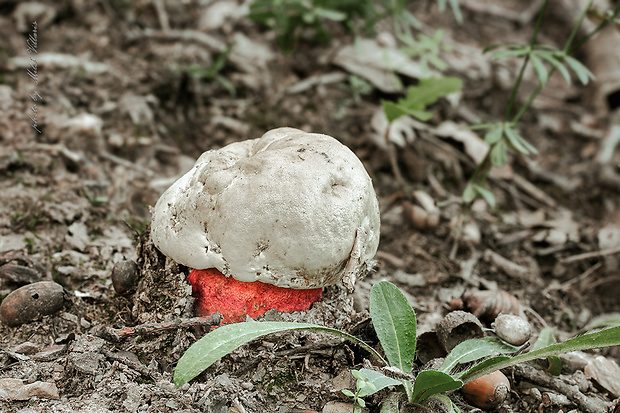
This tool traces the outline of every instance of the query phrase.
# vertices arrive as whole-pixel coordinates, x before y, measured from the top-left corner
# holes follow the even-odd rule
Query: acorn
[[[520,346],[526,343],[530,338],[532,331],[530,323],[522,317],[510,314],[500,314],[491,326],[495,329],[495,334],[501,339],[515,346]]]
[[[498,370],[471,381],[467,383],[462,387],[461,391],[465,399],[472,405],[481,409],[490,410],[499,406],[507,400],[510,394],[510,384],[507,378],[502,372]]]
[[[0,306],[0,321],[10,327],[15,327],[32,321],[40,316],[53,314],[60,310],[64,305],[66,301],[65,292],[61,285],[51,281],[42,281],[18,288],[5,297]]]
[[[134,290],[138,283],[139,273],[137,265],[133,260],[123,260],[115,264],[112,270],[111,277],[113,287],[117,294],[122,295],[126,295]]]

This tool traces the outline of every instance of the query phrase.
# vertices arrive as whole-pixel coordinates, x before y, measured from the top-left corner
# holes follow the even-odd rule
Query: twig
[[[566,291],[569,286],[576,283],[581,283],[591,275],[602,266],[602,262],[598,262],[592,266],[585,271],[581,274],[563,283],[558,286],[553,286],[551,285],[542,292],[546,295],[549,291],[556,290]]]
[[[550,207],[556,207],[557,205],[556,201],[523,177],[515,173],[512,178],[513,181],[518,188],[522,191],[528,194],[533,198],[538,201]]]
[[[599,413],[605,411],[610,404],[600,399],[593,397],[589,397],[580,392],[579,386],[570,384],[566,382],[561,378],[557,378],[549,374],[530,365],[517,365],[513,367],[515,375],[540,386],[544,386],[559,392],[565,395],[585,413]]]
[[[486,2],[482,2],[475,0],[461,0],[460,3],[461,6],[477,13],[484,13],[494,17],[498,17],[513,21],[521,25],[526,25],[532,20],[542,5],[542,0],[538,0],[531,2],[526,8],[519,10],[512,10],[493,3]]]
[[[144,38],[150,38],[158,40],[171,41],[193,41],[201,44],[212,50],[219,52],[224,52],[226,49],[226,44],[216,38],[204,33],[194,30],[187,29],[185,30],[172,29],[164,32],[147,28],[134,36],[133,39]]]
[[[170,30],[169,20],[168,17],[163,0],[154,0],[154,4],[162,30],[166,32]]]
[[[484,252],[484,259],[491,262],[494,265],[502,269],[510,277],[527,281],[535,285],[542,285],[542,281],[540,277],[540,271],[536,268],[523,266],[509,260],[497,253],[489,249]]]
[[[574,255],[569,257],[563,258],[558,261],[561,263],[572,263],[572,262],[584,260],[592,258],[601,257],[609,255],[613,255],[619,253],[620,253],[620,247],[591,252]]]
[[[105,326],[94,334],[109,341],[119,341],[128,337],[136,335],[143,335],[156,333],[162,331],[193,327],[198,326],[219,326],[221,321],[221,315],[218,313],[208,316],[197,317],[186,319],[177,319],[173,321],[158,323],[147,323],[131,327],[117,329]]]
[[[395,145],[389,138],[390,128],[391,124],[388,124],[384,135],[388,157],[395,177],[398,183],[401,187],[405,187],[405,181],[400,170],[398,163],[397,155]]]

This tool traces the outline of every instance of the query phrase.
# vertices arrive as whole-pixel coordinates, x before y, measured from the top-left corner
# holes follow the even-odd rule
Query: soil
[[[279,50],[274,33],[250,21],[236,2],[90,2],[70,1],[35,3],[4,2],[0,4],[0,108],[0,298],[23,285],[51,279],[63,286],[62,306],[30,321],[22,308],[26,323],[13,328],[0,323],[0,379],[20,379],[30,393],[17,398],[0,389],[0,412],[325,412],[352,411],[351,401],[341,390],[356,386],[349,370],[376,363],[364,349],[343,339],[315,332],[297,332],[268,336],[241,347],[178,389],[172,382],[174,366],[186,349],[212,328],[194,319],[191,287],[186,280],[189,269],[168,260],[148,240],[149,207],[205,151],[231,142],[258,137],[271,128],[289,126],[337,137],[360,157],[373,179],[382,211],[381,242],[375,266],[350,295],[342,285],[325,288],[323,299],[306,312],[285,314],[269,311],[262,319],[309,322],[337,328],[378,345],[368,314],[368,291],[379,280],[393,281],[406,295],[418,316],[418,333],[433,332],[444,315],[463,306],[465,291],[505,291],[532,323],[535,337],[546,325],[554,328],[557,339],[568,339],[601,315],[620,313],[620,190],[596,158],[615,122],[612,106],[596,100],[598,84],[569,86],[556,74],[521,122],[521,132],[540,152],[532,157],[511,156],[507,167],[493,173],[489,183],[498,203],[493,209],[480,199],[469,208],[463,207],[460,196],[475,167],[475,156],[454,126],[501,119],[519,67],[516,60],[493,62],[479,51],[499,42],[528,43],[536,19],[514,20],[527,14],[518,3],[503,2],[496,14],[463,6],[465,23],[459,26],[450,12],[440,13],[434,3],[411,7],[427,35],[444,29],[446,73],[464,79],[464,91],[432,106],[432,120],[403,124],[396,158],[405,183],[396,179],[382,132],[372,125],[382,99],[395,100],[403,95],[374,88],[360,95],[346,70],[333,62],[338,50],[356,40],[336,25],[327,25],[332,40],[321,44],[302,32],[289,55]],[[581,386],[568,395],[562,386],[532,378],[533,365],[505,372],[511,381],[512,395],[499,409],[516,412],[589,411],[583,400],[612,412],[615,391],[583,374],[583,364],[597,355],[618,363],[618,347],[580,355],[584,362],[571,370],[568,358],[560,382]],[[439,222],[411,217],[416,191],[427,192],[439,208]],[[551,14],[540,35],[541,41],[561,47],[571,25]],[[132,284],[131,272],[121,274],[129,292],[121,296],[113,286],[112,268],[128,260],[138,263],[138,284]],[[386,389],[366,399],[366,410],[377,413],[390,391]],[[527,72],[517,102],[523,102],[536,85],[536,74]],[[476,410],[458,392],[449,394],[464,413]],[[32,36],[36,20],[37,52],[28,54],[27,36]],[[155,331],[126,329],[150,323],[169,326]],[[219,70],[212,70],[231,43],[235,45]],[[614,175],[620,156],[617,150],[608,162]],[[399,75],[405,86],[416,84],[416,79]],[[36,75],[32,72],[29,57],[37,59]],[[379,31],[389,31],[390,21],[380,23]],[[385,32],[376,38],[391,39]]]

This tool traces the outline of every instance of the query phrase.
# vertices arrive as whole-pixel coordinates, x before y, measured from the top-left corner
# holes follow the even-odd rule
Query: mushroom
[[[224,323],[240,321],[247,315],[255,317],[272,308],[286,312],[307,310],[313,302],[320,300],[323,287],[341,282],[351,291],[357,278],[372,261],[378,247],[380,220],[378,203],[371,180],[362,163],[353,152],[333,137],[289,128],[278,128],[265,133],[261,138],[232,143],[218,150],[210,150],[201,155],[192,169],[165,191],[152,210],[151,237],[156,247],[167,256],[179,263],[194,269],[188,278],[193,287],[198,315],[207,315],[220,311]]]

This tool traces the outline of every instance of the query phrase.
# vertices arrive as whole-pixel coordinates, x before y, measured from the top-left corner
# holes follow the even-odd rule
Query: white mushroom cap
[[[356,275],[375,255],[379,241],[380,217],[377,198],[370,178],[361,162],[352,151],[330,136],[305,132],[291,128],[278,128],[265,133],[261,138],[233,143],[218,150],[211,150],[202,154],[192,169],[175,183],[160,197],[153,210],[151,234],[154,243],[163,253],[177,262],[196,269],[216,268],[226,275],[245,282],[259,281],[283,287],[302,289],[322,287]],[[350,287],[354,279],[344,283]]]

